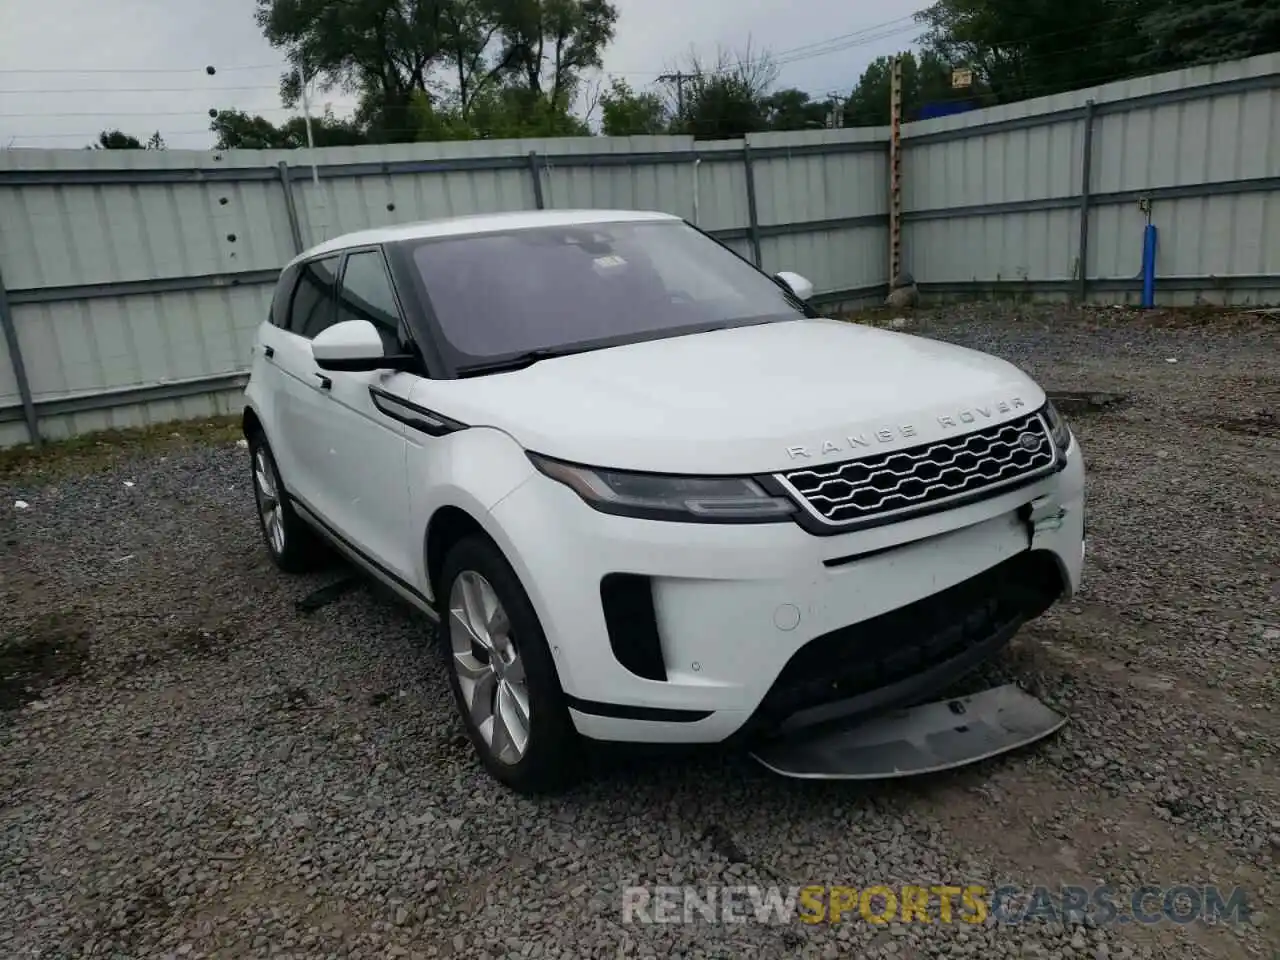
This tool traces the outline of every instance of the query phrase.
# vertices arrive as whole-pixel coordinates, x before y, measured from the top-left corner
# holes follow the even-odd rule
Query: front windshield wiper
[[[496,360],[467,365],[458,368],[458,376],[470,376],[524,369],[542,360],[587,352],[597,347],[560,347],[558,348],[537,348]]]

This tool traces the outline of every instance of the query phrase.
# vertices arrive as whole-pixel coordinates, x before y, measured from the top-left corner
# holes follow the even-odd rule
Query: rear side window
[[[269,320],[272,325],[287,329],[289,321],[289,307],[291,296],[296,285],[299,269],[295,266],[284,270],[277,282],[270,308]]]
[[[302,266],[291,304],[288,327],[289,332],[310,339],[335,322],[334,290],[339,257],[335,256],[308,263]]]

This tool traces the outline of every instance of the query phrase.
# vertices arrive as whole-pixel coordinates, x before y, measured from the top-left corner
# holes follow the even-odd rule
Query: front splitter
[[[871,780],[907,777],[957,768],[1023,747],[1055,733],[1068,720],[1012,683],[965,697],[906,708],[848,726],[824,726],[808,731],[803,729],[757,746],[751,756],[774,772],[790,778],[840,780]]]

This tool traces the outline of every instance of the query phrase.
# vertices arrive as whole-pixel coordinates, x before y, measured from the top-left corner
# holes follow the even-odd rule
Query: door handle
[[[273,347],[269,345],[263,346],[263,353],[265,357],[269,359],[273,357],[275,352]]]
[[[320,379],[320,388],[326,390],[331,389],[332,381],[329,377],[321,373],[314,374]]]

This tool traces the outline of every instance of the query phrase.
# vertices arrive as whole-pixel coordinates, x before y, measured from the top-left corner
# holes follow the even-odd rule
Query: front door
[[[400,581],[422,590],[414,581],[415,559],[423,544],[406,529],[409,505],[405,424],[385,415],[374,404],[372,391],[406,398],[418,377],[413,373],[385,370],[363,373],[324,371],[329,381],[323,431],[326,441],[317,451],[317,474],[323,478],[323,492],[315,507],[350,545]],[[413,349],[405,330],[393,285],[380,247],[349,251],[342,267],[335,318],[337,322],[360,319],[372,322],[382,335],[385,354],[406,354]]]

